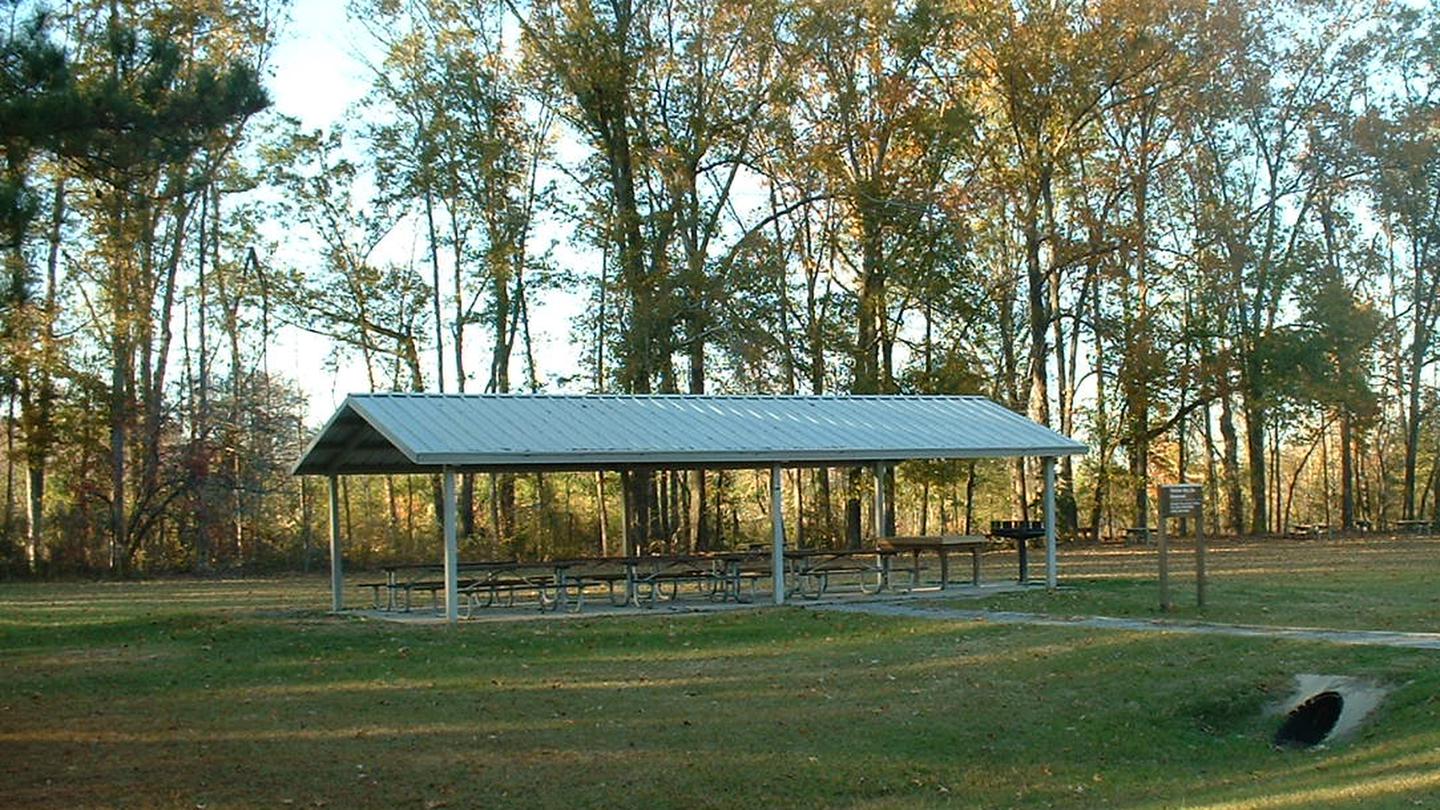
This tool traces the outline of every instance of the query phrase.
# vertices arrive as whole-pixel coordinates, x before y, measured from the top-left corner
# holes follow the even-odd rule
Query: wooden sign
[[[1203,507],[1204,498],[1201,484],[1176,484],[1174,485],[1161,485],[1160,492],[1161,517],[1187,517],[1199,514]]]
[[[1203,515],[1204,495],[1200,484],[1173,484],[1158,486],[1160,515],[1158,538],[1160,605],[1161,611],[1169,611],[1172,606],[1169,598],[1168,569],[1169,542],[1167,524],[1169,518],[1195,518],[1193,527],[1196,539],[1196,562],[1197,606],[1203,609],[1205,605],[1206,589],[1206,548],[1203,530]]]

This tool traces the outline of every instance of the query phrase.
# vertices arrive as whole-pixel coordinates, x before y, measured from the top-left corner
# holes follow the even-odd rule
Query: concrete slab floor
[[[614,605],[604,598],[588,601],[578,610],[540,610],[536,604],[478,608],[468,617],[462,615],[459,621],[463,623],[582,619],[616,616],[657,616],[700,615],[739,610],[753,610],[773,607],[769,593],[760,590],[751,602],[715,602],[696,595],[658,602],[655,606]],[[870,595],[851,592],[828,594],[818,599],[791,597],[785,606],[818,609],[835,606],[873,604],[901,604],[940,599],[975,599],[1045,587],[1042,582],[1025,584],[997,582],[977,586],[954,584],[943,590],[936,586],[919,587],[908,591]],[[367,609],[346,609],[335,615],[351,618],[391,622],[404,625],[446,625],[442,610],[428,608],[406,611]]]

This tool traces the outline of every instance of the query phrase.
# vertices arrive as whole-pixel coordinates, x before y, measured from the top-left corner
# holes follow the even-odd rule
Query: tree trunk
[[[599,552],[601,556],[610,556],[609,537],[609,524],[607,502],[605,488],[605,475],[603,471],[596,471],[595,476],[596,497],[600,547]]]
[[[973,520],[974,516],[974,492],[976,480],[976,462],[972,459],[967,466],[965,488],[964,534],[974,534]]]
[[[1072,417],[1073,411],[1074,382],[1067,359],[1064,325],[1061,314],[1061,269],[1052,252],[1048,274],[1048,310],[1053,335],[1056,377],[1059,432],[1067,436],[1073,433]],[[1067,455],[1059,457],[1056,487],[1056,501],[1059,530],[1064,534],[1072,537],[1077,533],[1078,517],[1074,489],[1074,474],[1072,458]],[[1053,236],[1056,230],[1054,219],[1053,201],[1047,194],[1046,201],[1046,231]],[[1081,301],[1076,304],[1075,311],[1080,311],[1084,305],[1082,292]],[[1073,333],[1079,335],[1078,319]]]
[[[5,419],[5,487],[3,517],[0,521],[0,551],[7,551],[14,537],[16,509],[14,480],[16,469],[15,436],[17,431],[16,400],[13,394],[7,398],[7,413]],[[27,539],[25,553],[28,560],[31,556]],[[33,569],[33,562],[28,562],[27,567]]]
[[[817,500],[816,509],[819,511],[826,539],[833,543],[837,539],[832,501],[832,493],[830,477],[830,467],[821,467],[815,471],[817,487]]]
[[[919,516],[919,533],[922,537],[928,534],[928,514],[930,498],[930,482],[927,477],[922,486],[922,493]]]
[[[1424,359],[1416,359],[1409,375],[1407,395],[1407,418],[1405,426],[1402,507],[1403,519],[1412,520],[1417,518],[1416,506],[1418,451],[1420,440],[1421,414],[1421,392],[1420,365]]]
[[[1024,225],[1025,252],[1028,298],[1028,318],[1030,343],[1028,368],[1029,382],[1028,412],[1033,420],[1048,427],[1050,423],[1047,364],[1048,349],[1046,344],[1050,315],[1046,297],[1046,275],[1041,263],[1041,237],[1039,223],[1038,198],[1033,196],[1027,209],[1027,220]]]
[[[877,218],[867,206],[861,209],[861,276],[859,280],[857,315],[857,338],[854,361],[852,392],[858,394],[880,394],[880,339],[881,321],[884,316],[884,281],[882,236]]]
[[[1216,461],[1217,454],[1213,432],[1210,404],[1208,400],[1203,407],[1203,421],[1206,456],[1206,486],[1209,521],[1209,532],[1213,536],[1218,534],[1220,525],[1219,514],[1219,488],[1220,484]]]
[[[996,303],[999,328],[1001,339],[1002,379],[1008,407],[1018,413],[1025,412],[1019,392],[1018,379],[1018,363],[1015,342],[1015,324],[1011,286],[1002,284],[997,291]],[[1029,508],[1027,489],[1025,458],[1017,456],[1014,461],[1012,512],[1011,516],[1028,521]]]
[[[499,553],[503,550],[506,535],[504,533],[500,514],[498,477],[497,473],[490,473],[489,480],[488,504],[490,515],[490,523],[492,534],[492,541],[495,553]]]
[[[26,555],[27,567],[33,573],[44,546],[44,498],[48,457],[55,437],[53,414],[55,393],[54,374],[60,360],[55,328],[58,315],[57,278],[65,209],[66,189],[64,177],[57,177],[54,184],[46,264],[46,285],[39,365],[35,372],[36,379],[26,412],[22,414],[28,482]]]
[[[128,439],[128,402],[126,394],[129,364],[129,347],[122,313],[117,313],[117,320],[111,338],[111,348],[110,435],[110,470],[111,484],[109,568],[113,573],[119,571],[123,565],[122,552],[128,542],[126,499],[126,446]]]
[[[1352,430],[1352,417],[1348,407],[1343,407],[1340,417],[1341,497],[1341,519],[1343,529],[1348,532],[1354,529],[1356,517],[1354,484],[1355,478],[1353,463],[1354,448]]]
[[[1095,397],[1095,420],[1098,434],[1097,463],[1090,521],[1095,540],[1099,541],[1105,517],[1106,501],[1109,495],[1109,478],[1111,453],[1108,408],[1108,345],[1107,336],[1102,329],[1103,320],[1102,289],[1099,277],[1100,246],[1104,242],[1098,226],[1091,226],[1090,236],[1091,256],[1088,272],[1095,277],[1091,318],[1094,345]]]
[[[1255,382],[1258,370],[1250,368],[1242,379],[1241,400],[1246,426],[1245,432],[1252,504],[1249,527],[1249,533],[1253,535],[1264,534],[1269,528],[1269,499],[1267,495],[1267,452],[1265,414]],[[1246,357],[1246,365],[1252,365],[1258,362],[1258,358]]]
[[[1224,480],[1226,491],[1226,527],[1229,532],[1238,535],[1244,532],[1244,518],[1238,442],[1228,371],[1222,369],[1217,378],[1217,389],[1221,407],[1220,426],[1222,437]]]
[[[709,531],[706,506],[706,477],[703,469],[696,469],[688,472],[688,485],[690,497],[688,526],[689,534],[689,548],[693,550],[707,550],[710,546]],[[689,343],[688,389],[690,394],[701,395],[705,393],[705,368],[704,343],[699,334],[690,334]],[[700,327],[694,325],[691,332]]]
[[[1432,496],[1432,527],[1440,530],[1440,446],[1437,446],[1431,471]],[[1437,438],[1437,443],[1440,443],[1440,438]]]

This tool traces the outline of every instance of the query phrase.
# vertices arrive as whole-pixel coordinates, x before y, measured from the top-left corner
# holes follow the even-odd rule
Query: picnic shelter
[[[770,469],[773,600],[784,603],[785,539],[781,475],[785,468],[869,467],[875,475],[874,515],[884,514],[885,472],[902,460],[1034,457],[1042,460],[1046,585],[1056,586],[1055,458],[1086,453],[1085,446],[981,396],[494,395],[417,393],[413,394],[355,394],[347,397],[296,463],[293,473],[329,478],[332,605],[337,612],[344,607],[339,485],[341,475],[438,474],[442,477],[444,603],[447,620],[456,621],[459,605],[456,482],[457,474],[608,471],[635,472],[686,469]]]

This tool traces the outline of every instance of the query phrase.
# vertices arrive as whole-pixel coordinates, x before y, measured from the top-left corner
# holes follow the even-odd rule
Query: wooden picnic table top
[[[381,570],[388,572],[436,570],[443,570],[444,563],[410,563],[406,564],[390,564],[381,566]],[[518,560],[512,559],[510,560],[464,561],[457,563],[459,569],[468,569],[495,567],[501,567],[519,564]]]
[[[770,548],[753,548],[670,554],[620,555],[566,558],[551,560],[523,561],[517,559],[461,561],[457,565],[457,571],[501,572],[511,570],[550,568],[562,570],[592,566],[639,567],[649,565],[667,566],[718,562],[737,563],[753,560],[770,560]],[[899,546],[882,546],[854,549],[785,549],[785,557],[804,558],[815,556],[846,557],[868,555],[891,555],[900,550]],[[408,563],[384,565],[382,570],[391,575],[403,572],[427,572],[444,570],[444,563]],[[962,546],[986,539],[961,536],[946,536],[945,546]]]
[[[785,549],[786,558],[805,558],[819,556],[841,557],[886,555],[894,553],[896,549],[879,547],[853,549],[849,548],[841,549],[824,549],[820,548],[798,549]]]
[[[990,545],[989,538],[977,535],[968,535],[948,534],[932,536],[902,536],[882,538],[879,542],[903,550],[943,550],[981,547]]]

